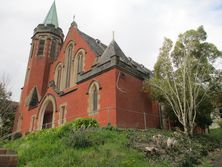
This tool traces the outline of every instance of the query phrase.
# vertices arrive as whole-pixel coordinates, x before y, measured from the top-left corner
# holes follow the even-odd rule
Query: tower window
[[[30,53],[30,57],[32,57],[34,49],[34,43],[32,43]]]
[[[54,59],[56,58],[56,41],[52,40],[50,53],[50,57]]]
[[[45,40],[40,40],[39,42],[39,46],[37,54],[37,56],[42,55],[43,55],[44,50]]]

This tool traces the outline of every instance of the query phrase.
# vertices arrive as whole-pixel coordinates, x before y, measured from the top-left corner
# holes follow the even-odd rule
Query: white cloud
[[[169,37],[175,41],[178,34],[192,28],[196,28],[201,25],[203,25],[208,34],[208,41],[215,43],[221,50],[222,46],[222,5],[221,0],[161,0],[152,1],[150,0],[90,0],[57,0],[56,3],[60,26],[66,34],[72,20],[73,15],[76,14],[76,21],[80,29],[95,38],[99,38],[104,44],[109,44],[112,38],[112,31],[115,30],[115,39],[127,56],[131,57],[137,61],[152,69],[158,55],[159,48],[161,47],[164,37]],[[31,38],[34,28],[43,21],[53,1],[40,0],[36,1],[25,0],[15,1],[4,1],[4,5],[0,5],[0,48],[1,52],[0,59],[0,75],[3,73],[8,74],[11,79],[11,85],[13,93],[13,99],[19,100],[20,94],[20,89],[23,85],[26,68],[30,47]]]

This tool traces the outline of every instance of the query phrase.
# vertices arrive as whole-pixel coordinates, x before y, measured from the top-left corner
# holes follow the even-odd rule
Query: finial
[[[73,23],[75,20],[75,15],[73,15]]]
[[[115,39],[115,31],[112,31],[113,39],[114,41]]]
[[[75,15],[73,15],[73,20],[71,24],[71,26],[73,26],[77,28],[77,23],[75,21]]]

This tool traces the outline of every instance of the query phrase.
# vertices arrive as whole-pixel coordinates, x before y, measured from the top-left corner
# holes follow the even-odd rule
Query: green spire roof
[[[45,16],[44,25],[51,24],[55,25],[56,29],[58,26],[58,20],[56,8],[55,1],[54,1],[46,17]]]

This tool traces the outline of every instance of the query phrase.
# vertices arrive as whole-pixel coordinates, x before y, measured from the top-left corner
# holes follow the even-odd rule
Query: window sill
[[[98,114],[99,112],[97,110],[96,112],[92,112],[88,113],[89,116],[93,116]]]

